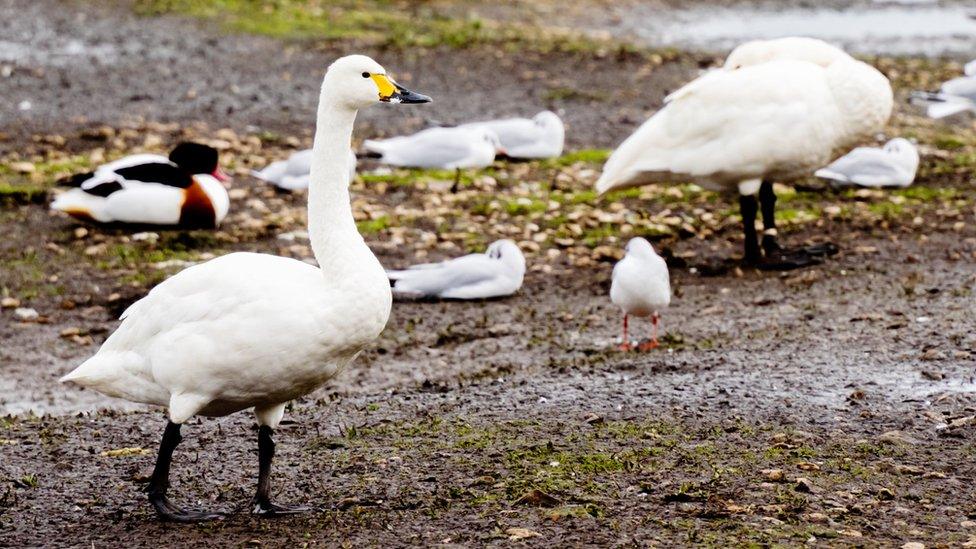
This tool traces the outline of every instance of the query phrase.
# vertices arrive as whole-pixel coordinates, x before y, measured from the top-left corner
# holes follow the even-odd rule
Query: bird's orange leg
[[[624,351],[631,351],[632,347],[628,338],[628,315],[625,313],[623,317],[623,332],[622,341],[619,347],[619,350]]]
[[[640,345],[639,350],[644,351],[649,351],[655,349],[659,347],[658,334],[659,315],[655,313],[652,318],[652,338],[651,340]]]

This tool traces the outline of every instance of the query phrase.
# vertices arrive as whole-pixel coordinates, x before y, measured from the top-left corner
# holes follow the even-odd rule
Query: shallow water
[[[915,55],[937,56],[942,55],[972,56],[976,54],[976,7],[917,5],[878,5],[844,9],[795,7],[780,9],[750,7],[700,8],[662,12],[646,6],[639,6],[617,13],[617,22],[604,29],[614,34],[625,33],[648,45],[717,50],[727,50],[744,41],[796,35],[811,36],[833,42],[852,52],[864,54]]]

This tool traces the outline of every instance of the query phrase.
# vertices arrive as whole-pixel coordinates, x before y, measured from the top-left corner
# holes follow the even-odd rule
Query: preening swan
[[[626,247],[626,255],[614,266],[610,293],[611,301],[620,307],[623,313],[623,329],[621,350],[631,350],[632,346],[628,334],[628,316],[651,317],[653,329],[651,340],[640,344],[638,348],[643,351],[650,350],[658,347],[658,335],[659,313],[670,305],[671,291],[668,268],[665,260],[657,254],[650,243],[643,238],[638,237],[630,240]]]
[[[596,185],[599,192],[657,182],[694,182],[714,190],[739,191],[745,236],[745,261],[764,269],[790,269],[818,263],[823,255],[836,249],[832,244],[787,251],[778,245],[774,214],[775,204],[772,182],[804,176],[830,162],[835,151],[844,150],[883,129],[893,108],[893,95],[888,79],[873,67],[852,58],[836,48],[807,39],[789,39],[745,44],[746,51],[730,54],[734,68],[712,70],[671,95],[664,106],[613,152]],[[754,224],[761,203],[765,230],[761,249]]]
[[[149,488],[149,499],[161,519],[186,522],[217,518],[215,513],[184,511],[169,502],[167,495],[170,458],[180,439],[180,425],[194,415],[221,416],[252,407],[258,419],[259,477],[252,511],[257,514],[274,515],[303,510],[273,504],[270,499],[270,468],[274,450],[272,434],[282,418],[286,402],[311,392],[337,374],[381,333],[389,317],[392,298],[385,272],[357,230],[350,207],[348,167],[351,134],[358,110],[380,101],[392,103],[426,103],[431,98],[405,90],[385,74],[385,69],[368,57],[355,55],[336,60],[325,74],[320,95],[308,198],[308,232],[319,268],[288,258],[256,253],[234,253],[188,268],[160,284],[123,314],[121,324],[93,357],[62,378],[115,397],[168,407],[169,418]]]

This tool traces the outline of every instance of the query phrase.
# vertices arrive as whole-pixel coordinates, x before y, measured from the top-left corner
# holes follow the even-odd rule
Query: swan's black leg
[[[253,508],[252,513],[268,517],[300,513],[310,511],[309,507],[295,506],[286,506],[274,504],[270,500],[270,472],[275,450],[275,444],[272,437],[273,431],[269,426],[263,425],[259,427],[258,439],[259,461],[259,474],[257,491],[253,499]]]
[[[747,264],[758,265],[762,260],[762,256],[755,227],[755,224],[758,207],[757,198],[753,195],[740,195],[739,199],[744,231],[744,260]]]
[[[766,270],[788,270],[805,267],[821,263],[823,257],[837,253],[837,247],[831,243],[819,244],[807,247],[787,250],[781,247],[777,240],[775,217],[775,209],[776,199],[772,182],[764,180],[760,186],[759,195],[759,201],[761,205],[764,229],[765,229],[762,241],[762,246],[765,256],[759,267]]]
[[[179,424],[168,422],[163,435],[154,470],[148,488],[148,498],[161,520],[186,523],[199,522],[223,518],[222,514],[200,511],[185,511],[174,505],[167,499],[167,492],[169,485],[169,473],[173,452],[182,440]]]

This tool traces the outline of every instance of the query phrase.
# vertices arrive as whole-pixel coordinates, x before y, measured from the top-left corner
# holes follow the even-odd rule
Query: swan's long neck
[[[357,113],[354,109],[332,103],[325,88],[319,102],[316,134],[314,139],[308,199],[308,225],[311,244],[315,257],[327,279],[341,281],[351,267],[376,260],[358,232],[350,206],[348,165],[352,131]]]

